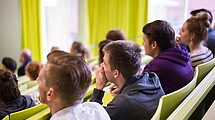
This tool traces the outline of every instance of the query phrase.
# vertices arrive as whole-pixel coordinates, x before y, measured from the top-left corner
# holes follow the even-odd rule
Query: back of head
[[[159,48],[161,52],[165,50],[166,49],[174,47],[175,43],[175,32],[173,28],[165,21],[160,20],[156,20],[156,21],[149,23],[144,26],[142,32],[143,30],[143,32],[148,38],[151,45],[154,41],[156,41]]]
[[[207,39],[208,29],[210,27],[209,18],[210,17],[208,13],[204,12],[201,12],[199,13],[194,17],[189,18],[186,22],[187,24],[187,29],[188,29],[190,33],[195,33],[195,36],[193,42],[194,44],[198,44],[202,41]]]
[[[27,74],[25,74],[29,76],[27,77],[30,77],[31,80],[36,80],[39,74],[40,70],[41,70],[43,65],[38,61],[32,61],[28,63],[25,69]]]
[[[8,57],[4,57],[2,61],[2,64],[8,69],[12,72],[14,73],[17,68],[17,65],[16,61],[11,58]]]
[[[201,8],[203,9],[197,9],[190,12],[190,13],[192,16],[196,16],[197,14],[201,12],[205,12],[209,14],[209,20],[211,25],[213,20],[213,16],[211,12],[212,11],[210,11],[207,9]]]
[[[139,45],[137,43],[130,41],[118,40],[120,41],[115,41],[110,43],[105,46],[103,50],[105,54],[108,53],[109,55],[109,63],[112,71],[116,69],[120,71],[125,79],[127,79],[130,77],[131,77],[136,74],[140,67],[141,63],[141,49]]]
[[[109,31],[106,36],[106,40],[115,40],[113,41],[120,40],[126,40],[126,36],[124,32],[122,30],[118,29],[114,29],[110,31]]]
[[[17,79],[16,77],[11,71],[3,69],[0,69],[0,86],[1,84],[0,91],[0,102],[7,102],[15,99],[19,97],[20,97],[20,92],[18,88],[17,83],[16,84]]]
[[[100,65],[103,61],[104,54],[103,51],[102,51],[105,45],[113,41],[114,40],[104,40],[100,42],[99,45],[99,53],[98,51],[99,61],[98,61]]]
[[[43,72],[44,77],[46,80],[46,86],[49,87],[53,87],[57,92],[63,104],[68,105],[74,105],[80,103],[83,99],[85,94],[91,83],[91,72],[85,61],[79,56],[61,51],[54,51],[50,53],[47,55],[48,61],[44,68],[44,74]]]
[[[24,59],[25,60],[21,62],[24,62],[32,58],[32,53],[30,49],[24,48],[26,49],[24,49],[20,52],[23,54],[21,54]]]
[[[71,49],[71,53],[76,54],[82,56],[83,59],[84,57],[86,53],[85,54],[86,51],[84,45],[80,42],[74,41],[76,42],[73,42]]]
[[[51,52],[55,50],[59,50],[60,48],[56,46],[53,46],[50,51]]]

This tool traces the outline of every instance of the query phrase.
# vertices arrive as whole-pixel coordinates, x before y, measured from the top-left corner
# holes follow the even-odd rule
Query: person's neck
[[[118,89],[119,87],[119,91],[120,90],[126,81],[123,77],[121,77],[116,81],[118,82],[114,83],[117,87]]]
[[[190,51],[193,52],[194,52],[201,49],[202,47],[203,49],[203,45],[201,43],[197,45],[189,45]]]

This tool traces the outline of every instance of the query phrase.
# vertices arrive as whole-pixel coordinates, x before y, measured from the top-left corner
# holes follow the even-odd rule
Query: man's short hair
[[[106,36],[106,40],[114,40],[112,41],[121,40],[126,40],[126,36],[124,32],[120,29],[113,29],[109,31]]]
[[[40,70],[41,70],[43,65],[38,61],[32,61],[28,63],[25,69],[28,74],[29,74],[32,80],[36,80],[39,74]]]
[[[115,41],[108,44],[103,48],[104,53],[108,53],[109,55],[109,61],[108,61],[110,65],[112,71],[116,69],[120,71],[125,79],[127,79],[130,77],[131,77],[136,74],[139,69],[141,65],[141,50],[140,46],[136,43],[131,41],[119,40],[120,41]]]
[[[213,16],[211,12],[212,11],[210,11],[207,9],[201,8],[203,9],[197,9],[190,12],[190,13],[192,16],[196,16],[197,14],[201,12],[205,12],[209,14],[210,16],[209,20],[211,25],[213,20]]]
[[[142,32],[148,37],[150,44],[151,44],[155,41],[156,41],[158,46],[159,46],[160,51],[164,51],[165,49],[172,48],[175,46],[175,32],[173,28],[172,28],[170,24],[169,24],[165,21],[160,20],[156,20],[156,21],[146,24],[143,28]]]
[[[8,69],[12,72],[14,73],[17,68],[17,65],[16,61],[11,58],[8,57],[4,57],[2,61],[2,64]]]
[[[49,53],[47,57],[48,61],[47,63],[48,65],[49,66],[44,68],[44,72],[43,74],[46,81],[46,86],[49,87],[53,87],[57,91],[60,98],[66,106],[67,105],[74,105],[79,103],[83,101],[84,96],[90,85],[92,79],[91,72],[85,61],[79,56],[61,51],[54,51],[50,53]]]
[[[17,80],[16,76],[10,71],[5,69],[0,69],[0,86],[1,84],[0,91],[0,101],[3,102],[8,102],[17,98],[21,96],[19,89],[18,90]]]

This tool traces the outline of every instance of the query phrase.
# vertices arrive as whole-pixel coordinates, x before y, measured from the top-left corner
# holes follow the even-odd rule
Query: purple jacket
[[[193,69],[190,63],[190,57],[187,51],[184,47],[176,46],[174,48],[170,48],[165,50],[162,52],[153,60],[148,64],[145,67],[143,72],[149,71],[151,72],[155,72],[158,76],[160,80],[162,86],[166,94],[170,93],[177,90],[181,88],[187,84],[193,79],[194,73]]]

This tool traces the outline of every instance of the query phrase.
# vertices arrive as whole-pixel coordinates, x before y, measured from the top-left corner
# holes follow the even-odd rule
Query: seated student
[[[103,89],[108,81],[114,83],[119,89],[118,93],[111,102],[107,105],[106,110],[110,116],[112,120],[130,120],[134,119],[137,120],[150,119],[156,111],[160,97],[165,94],[164,93],[156,73],[146,72],[141,75],[134,76],[140,67],[141,63],[141,53],[140,55],[141,50],[138,44],[134,42],[121,40],[122,41],[115,41],[108,44],[103,48],[104,54],[104,62],[100,66],[96,73],[96,88],[94,89],[92,97],[90,101],[94,101],[102,104],[102,100],[104,93]]]
[[[81,56],[84,60],[88,58],[90,58],[90,54],[88,50],[86,50],[84,46],[81,42],[75,41],[75,43],[74,41],[70,50],[70,53],[72,53],[76,55]]]
[[[109,31],[106,35],[106,40],[112,40],[114,41],[119,40],[126,40],[126,36],[124,32],[120,29],[113,29]]]
[[[213,20],[213,16],[211,12],[212,11],[210,11],[206,9],[197,9],[192,11],[189,13],[193,16],[191,17],[195,17],[198,13],[202,13],[203,12],[208,13],[209,17],[209,29],[207,37],[205,42],[207,47],[211,50],[214,55],[215,53],[215,30],[211,27]]]
[[[23,49],[22,51],[21,49],[20,56],[19,55],[20,62],[24,63],[18,68],[18,77],[25,75],[25,68],[27,64],[31,61],[32,61],[31,57],[32,59],[32,53],[30,49]]]
[[[11,58],[7,57],[4,57],[2,60],[2,69],[6,69],[9,70],[14,73],[17,68],[17,64],[16,61]]]
[[[4,118],[5,116],[10,114],[11,113],[19,111],[35,106],[35,104],[32,99],[28,96],[21,96],[16,82],[17,80],[13,73],[8,70],[2,69],[0,69],[0,86],[1,84],[0,91],[0,119]]]
[[[41,70],[43,65],[38,61],[32,61],[28,63],[25,70],[26,70],[26,74],[30,79],[32,81],[36,80],[39,74],[40,70]]]
[[[48,61],[43,67],[43,68],[40,72],[39,76],[37,80],[39,84],[38,90],[40,94],[39,99],[41,102],[47,104],[50,108],[52,115],[51,120],[106,120],[110,120],[109,116],[103,107],[97,103],[86,102],[82,104],[85,94],[91,84],[92,78],[91,72],[85,61],[79,56],[61,51],[54,51],[49,53],[47,57]]]
[[[207,39],[208,29],[210,25],[208,13],[202,12],[203,13],[198,13],[197,15],[190,18],[184,23],[182,28],[180,31],[180,37],[179,39],[181,43],[184,43],[188,45],[191,51],[190,54],[191,59],[190,60],[191,64],[193,68],[197,66],[198,65],[211,60],[212,58],[213,60],[213,55],[211,51],[207,47],[203,45],[205,40]]]
[[[166,94],[173,92],[181,88],[186,85],[193,79],[194,73],[193,69],[189,61],[190,59],[189,55],[187,51],[184,47],[176,46],[175,45],[175,33],[173,28],[165,21],[160,20],[156,20],[156,21],[146,24],[143,28],[143,43],[142,43],[145,49],[145,54],[150,56],[154,58],[150,63],[146,65],[143,71],[144,72],[149,71],[151,72],[155,72],[158,76],[160,80],[162,86]]]

